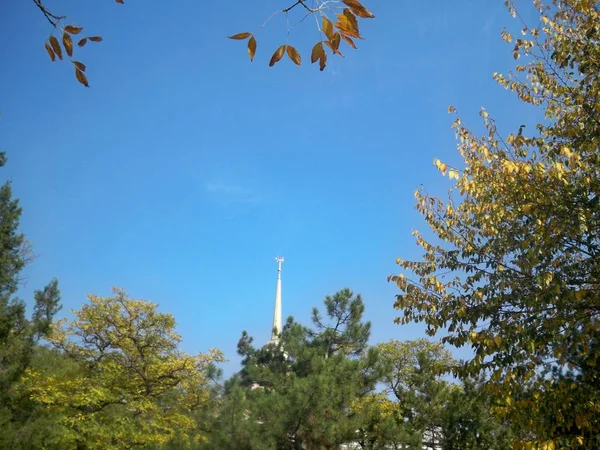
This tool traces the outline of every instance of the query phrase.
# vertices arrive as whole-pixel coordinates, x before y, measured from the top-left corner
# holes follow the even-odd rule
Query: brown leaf
[[[53,62],[55,61],[56,57],[49,43],[47,41],[45,44],[45,48],[49,56]]]
[[[87,87],[89,87],[88,81],[86,76],[83,71],[79,70],[79,68],[75,67],[76,77],[78,81],[82,84]]]
[[[124,4],[124,0],[115,0],[117,3]]]
[[[323,51],[320,58],[320,71],[323,71],[326,66],[327,59],[327,55],[325,51]]]
[[[71,36],[66,32],[64,32],[62,37],[63,45],[68,56],[71,57],[73,53],[73,44]]]
[[[79,27],[71,25],[67,25],[66,27],[65,25],[64,31],[70,34],[78,34],[84,29],[81,27]]]
[[[85,72],[86,68],[85,64],[82,63],[77,61],[72,61],[72,62],[79,71]]]
[[[248,44],[248,53],[251,61],[253,61],[256,52],[257,46],[257,42],[254,36],[253,36],[249,39]]]
[[[50,36],[49,41],[52,48],[54,52],[58,57],[61,61],[63,59],[62,56],[62,50],[58,41],[56,37],[54,36]]]
[[[269,64],[271,67],[276,63],[281,60],[285,52],[287,45],[283,45],[278,48],[277,49],[272,56],[272,57]]]
[[[296,65],[300,66],[301,64],[301,56],[299,52],[292,46],[288,45],[287,48],[287,52],[288,56]]]
[[[333,25],[329,19],[327,17],[323,16],[322,25],[322,29],[324,33],[329,40],[331,40],[334,34],[334,30]]]
[[[81,47],[82,47],[87,43],[87,39],[89,38],[83,38],[78,42],[78,46]]]
[[[351,9],[353,13],[360,17],[365,18],[372,18],[376,17],[357,0],[343,0],[343,3],[347,5]]]
[[[352,25],[352,29],[358,34],[360,34],[359,32],[358,21],[356,17],[349,8],[344,8],[343,13],[344,15]]]
[[[100,36],[92,36],[87,38],[93,42],[100,42],[104,39]]]
[[[344,41],[354,49],[358,49],[357,48],[355,44],[351,38],[343,34],[342,33],[341,37]]]
[[[330,41],[334,50],[337,51],[339,48],[340,43],[341,39],[340,33],[336,32],[333,37]]]
[[[230,36],[229,35],[229,39],[239,40],[243,40],[248,38],[252,36],[252,33],[247,32],[243,32]]]
[[[325,45],[327,45],[334,54],[338,54],[343,57],[343,54],[338,50],[340,49],[336,49],[330,41],[324,41]]]
[[[317,42],[314,46],[311,53],[311,63],[315,63],[316,61],[320,59],[322,54],[325,53],[322,42]]]

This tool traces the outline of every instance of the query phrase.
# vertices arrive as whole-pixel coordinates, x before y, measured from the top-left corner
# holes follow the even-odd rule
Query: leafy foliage
[[[75,313],[76,319],[72,321],[65,319],[55,324],[48,340],[72,362],[52,372],[29,370],[24,382],[31,398],[56,416],[64,432],[65,448],[128,448],[132,446],[166,442],[175,436],[178,430],[195,430],[195,424],[189,413],[205,406],[210,398],[210,369],[213,363],[222,361],[221,353],[215,350],[193,357],[178,350],[180,338],[174,330],[175,322],[171,315],[156,312],[156,305],[146,301],[128,299],[123,290],[114,290],[114,297],[104,298],[90,295],[88,304]]]
[[[45,44],[45,49],[52,62],[59,60],[63,60],[63,49],[66,56],[70,59],[75,71],[76,78],[84,87],[89,87],[88,79],[85,73],[86,69],[85,64],[73,59],[73,53],[74,49],[73,36],[79,35],[83,31],[83,27],[64,23],[69,19],[65,16],[60,16],[53,13],[45,6],[41,0],[33,0],[34,3],[52,26],[52,32]],[[100,42],[104,39],[100,36],[78,37],[77,47],[82,47],[86,45],[88,41],[93,42]],[[123,3],[123,0],[116,0],[117,3]]]
[[[7,182],[0,187],[0,427],[3,431],[0,437],[0,446],[15,441],[15,437],[19,435],[23,426],[30,422],[33,411],[25,405],[16,388],[20,378],[31,362],[38,340],[44,337],[48,330],[53,317],[59,309],[60,294],[57,280],[52,280],[43,290],[34,292],[34,312],[31,319],[26,318],[26,304],[14,296],[18,289],[20,272],[31,259],[31,254],[24,235],[18,231],[20,217],[22,212],[18,200],[12,198],[11,182]],[[4,153],[0,153],[0,168],[5,164],[6,158]]]
[[[600,91],[600,11],[596,1],[554,0],[549,6],[535,0],[540,16],[540,28],[522,28],[523,38],[515,39],[505,29],[503,39],[514,44],[514,57],[524,61],[511,76],[493,75],[500,84],[517,93],[521,100],[544,109],[547,122],[537,125],[537,133],[529,138],[522,128],[504,139],[485,110],[481,114],[487,133],[479,138],[469,131],[458,116],[454,123],[464,167],[451,168],[437,160],[438,170],[456,180],[449,200],[445,202],[420,190],[416,192],[417,206],[437,240],[427,240],[419,231],[414,233],[424,253],[420,261],[397,260],[399,265],[410,273],[389,277],[401,291],[394,306],[403,312],[397,322],[425,321],[429,335],[444,330],[443,342],[459,347],[470,343],[476,356],[454,372],[463,376],[490,373],[488,388],[499,401],[494,410],[532,433],[525,445],[597,448],[600,419],[599,357],[597,340],[600,330],[600,292],[598,288],[600,245],[600,123],[598,119]],[[507,2],[510,13],[520,18],[514,3]]]
[[[360,296],[356,296],[347,288],[331,296],[326,297],[325,306],[327,317],[326,322],[316,308],[313,312],[314,329],[306,328],[289,317],[278,344],[255,349],[250,337],[244,332],[238,345],[239,353],[244,357],[242,370],[231,383],[224,401],[226,406],[218,421],[226,426],[226,431],[219,434],[219,448],[334,448],[355,438],[357,425],[350,406],[356,399],[373,391],[377,378],[377,353],[366,345],[369,335],[370,324],[362,321],[364,305]]]
[[[311,63],[319,62],[321,72],[325,69],[327,62],[327,54],[325,50],[325,45],[335,55],[343,56],[339,49],[342,40],[353,49],[357,48],[354,39],[363,39],[359,32],[358,18],[374,18],[375,16],[357,0],[298,0],[289,6],[273,14],[263,23],[262,28],[278,13],[282,13],[286,15],[287,33],[288,39],[290,34],[290,15],[296,7],[305,14],[300,23],[310,16],[314,16],[316,25],[321,37],[320,41],[315,44],[311,53]],[[286,42],[278,47],[272,55],[269,63],[271,67],[281,60],[286,53],[291,61],[296,65],[301,66],[301,56],[297,49]],[[232,35],[229,39],[240,40],[248,39],[248,54],[252,62],[256,54],[257,42],[255,35],[249,32],[243,32]],[[329,15],[335,15],[338,21],[332,21]]]

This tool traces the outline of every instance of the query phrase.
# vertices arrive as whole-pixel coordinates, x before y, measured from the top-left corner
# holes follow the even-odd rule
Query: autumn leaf
[[[45,43],[45,48],[49,56],[53,62],[54,62],[56,58],[53,50],[48,42]]]
[[[67,55],[71,57],[73,53],[73,44],[71,36],[66,32],[64,32],[62,37],[63,45],[67,54]]]
[[[253,61],[256,52],[257,46],[257,42],[254,36],[253,36],[249,39],[248,44],[248,53],[251,61]]]
[[[334,28],[332,23],[327,17],[323,16],[322,25],[322,29],[327,38],[330,40],[333,38],[334,34]]]
[[[64,31],[67,33],[72,34],[76,34],[80,33],[83,29],[82,27],[79,27],[71,25],[68,25],[64,27]]]
[[[100,42],[104,39],[100,36],[92,36],[87,38],[93,42]]]
[[[75,69],[76,75],[77,80],[86,87],[89,87],[88,81],[86,76],[82,70],[80,70],[76,65]]]
[[[354,28],[353,23],[349,20],[347,16],[343,14],[338,14],[339,21],[333,25],[340,30],[340,32],[349,36],[357,38],[361,38],[358,32],[358,27]]]
[[[60,60],[62,60],[62,50],[59,43],[57,38],[54,36],[50,36],[49,41],[53,51]]]
[[[116,2],[120,4],[124,4],[124,0],[115,0]]]
[[[333,44],[329,41],[325,41],[324,43],[329,47],[333,54],[337,54],[343,57],[343,55],[339,50],[338,48],[335,48]],[[338,47],[339,45],[339,38],[338,40]]]
[[[80,47],[82,47],[87,43],[87,39],[89,38],[82,38],[78,43],[77,45]]]
[[[372,18],[376,17],[357,0],[343,0],[343,3],[351,9],[353,13],[362,18]]]
[[[322,42],[317,42],[314,46],[311,53],[311,63],[314,63],[321,58],[321,55],[325,53]]]
[[[358,21],[356,17],[349,8],[344,8],[343,13],[343,14],[349,22],[351,25],[353,30],[358,34],[360,34],[359,32]]]
[[[320,71],[322,71],[325,69],[327,61],[327,55],[325,51],[323,50],[320,57]]]
[[[281,60],[285,52],[287,45],[283,45],[278,48],[277,49],[272,56],[269,65],[271,67],[276,63]]]
[[[296,65],[300,66],[301,64],[301,56],[299,53],[293,46],[287,45],[287,52],[288,56]]]
[[[85,64],[82,63],[78,61],[72,61],[72,62],[79,71],[85,72],[86,68]]]
[[[358,49],[357,48],[355,44],[351,38],[343,34],[342,33],[341,37],[344,41],[354,49]]]
[[[238,40],[243,40],[248,38],[252,36],[252,33],[247,32],[243,32],[230,36],[229,35],[229,39]]]

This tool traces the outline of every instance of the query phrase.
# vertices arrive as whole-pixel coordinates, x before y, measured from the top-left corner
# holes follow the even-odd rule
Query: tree
[[[146,301],[129,299],[124,291],[115,289],[114,297],[102,298],[90,294],[88,303],[75,313],[76,319],[72,321],[65,319],[54,325],[48,340],[72,362],[50,372],[29,369],[24,382],[31,398],[56,416],[63,431],[62,448],[90,449],[101,448],[121,448],[167,442],[180,431],[195,430],[195,424],[189,412],[205,407],[210,398],[209,376],[211,365],[222,360],[221,353],[215,350],[193,357],[178,350],[180,336],[174,331],[175,322],[172,316],[156,311],[156,305]]]
[[[532,136],[527,136],[523,128],[503,139],[485,109],[481,113],[487,133],[480,137],[469,131],[458,117],[454,123],[464,167],[450,168],[440,161],[435,162],[441,173],[456,181],[447,202],[417,190],[417,205],[434,236],[429,238],[415,231],[417,243],[423,250],[423,259],[415,261],[398,259],[398,264],[409,273],[389,277],[401,289],[394,306],[403,312],[398,322],[424,322],[430,335],[443,332],[442,341],[458,347],[471,344],[475,356],[455,371],[463,377],[489,373],[488,388],[501,403],[494,410],[532,433],[528,445],[596,448],[600,445],[600,361],[597,342],[600,329],[600,123],[598,119],[600,92],[600,11],[597,1],[555,0],[549,5],[534,1],[540,15],[540,27],[530,28],[523,22],[522,37],[516,39],[505,29],[503,39],[514,45],[514,57],[523,61],[510,76],[493,75],[501,85],[515,92],[520,100],[543,109],[546,119]],[[512,15],[521,20],[514,3],[507,2]]]
[[[52,318],[59,309],[60,295],[57,280],[52,280],[42,291],[36,291],[34,295],[34,311],[30,320],[26,316],[26,304],[14,296],[18,290],[21,271],[31,259],[31,253],[23,234],[19,232],[19,221],[22,211],[17,200],[12,198],[11,182],[6,182],[0,188],[0,427],[3,431],[0,441],[0,446],[14,447],[17,432],[22,425],[27,422],[32,411],[23,407],[23,400],[15,389],[17,383],[30,363],[37,343],[48,331]],[[4,166],[6,158],[4,153],[0,153],[0,167]]]
[[[431,342],[425,339],[402,342],[394,340],[376,345],[385,368],[382,380],[385,394],[395,399],[395,406],[399,417],[396,441],[403,445],[415,446],[419,448],[425,446],[433,448],[437,447],[441,440],[443,418],[450,392],[450,384],[441,379],[443,373],[455,364],[450,352],[440,344]]]
[[[510,424],[499,420],[493,416],[492,411],[494,406],[493,399],[485,389],[484,380],[480,379],[464,379],[461,385],[454,385],[450,387],[442,417],[441,428],[442,432],[441,447],[445,450],[507,450],[511,448],[511,441],[516,437],[516,431],[511,429]]]
[[[321,36],[320,40],[313,47],[311,53],[311,63],[319,62],[320,71],[323,71],[327,63],[327,47],[333,55],[343,56],[340,50],[340,45],[343,40],[350,48],[357,49],[354,39],[363,39],[359,32],[358,18],[374,18],[375,16],[357,0],[296,0],[284,8],[275,12],[262,24],[262,29],[274,17],[279,14],[284,14],[286,18],[286,43],[277,47],[270,60],[269,65],[273,66],[287,54],[292,62],[300,67],[302,59],[300,54],[296,48],[287,42],[291,33],[290,22],[290,16],[296,11],[301,11],[303,15],[298,23],[302,22],[309,16],[314,16],[317,28]],[[80,35],[84,28],[69,23],[69,18],[65,15],[57,15],[40,0],[32,0],[52,27],[51,35],[45,43],[45,49],[52,62],[68,57],[73,65],[77,81],[89,88],[85,64],[73,59],[75,46],[73,39],[77,38],[77,47],[83,47],[89,42],[102,42],[102,36],[88,36]],[[255,34],[248,32],[233,34],[229,39],[240,40],[248,40],[247,49],[250,60],[253,61],[257,50],[257,40]],[[123,4],[125,0],[114,0],[118,3]]]
[[[348,288],[325,298],[326,321],[315,307],[313,311],[313,328],[305,327],[289,318],[282,332],[278,345],[270,344],[262,348],[255,348],[250,337],[243,332],[238,348],[243,360],[243,368],[226,397],[225,403],[228,407],[221,416],[220,422],[227,426],[227,432],[221,434],[232,438],[225,444],[220,442],[218,448],[271,448],[283,449],[318,448],[333,449],[356,438],[357,418],[350,408],[357,398],[373,393],[378,376],[376,351],[367,347],[370,324],[362,321],[364,306],[360,295],[355,296]],[[247,447],[237,446],[238,442],[245,442]],[[244,422],[238,419],[245,413]]]

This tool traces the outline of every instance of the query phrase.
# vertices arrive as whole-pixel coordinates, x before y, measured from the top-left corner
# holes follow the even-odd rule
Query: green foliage
[[[434,198],[421,190],[416,192],[417,207],[436,236],[435,244],[416,231],[417,243],[423,249],[423,259],[416,261],[397,260],[408,273],[390,277],[401,291],[394,306],[403,312],[398,322],[426,322],[429,335],[444,331],[443,341],[458,347],[471,344],[476,356],[454,372],[466,377],[486,373],[492,375],[487,385],[498,401],[494,411],[532,433],[521,445],[595,448],[599,446],[600,398],[598,336],[600,332],[600,294],[598,282],[600,271],[600,124],[598,120],[600,91],[600,7],[596,1],[554,0],[547,6],[535,0],[540,16],[540,28],[529,28],[523,22],[522,37],[516,39],[506,30],[502,39],[514,45],[514,57],[525,61],[508,77],[495,73],[495,79],[525,102],[543,108],[547,121],[537,125],[537,132],[530,138],[521,130],[503,139],[486,111],[480,112],[487,131],[483,137],[474,136],[457,117],[454,123],[465,167],[451,168],[438,160],[436,164],[441,172],[456,180],[449,202]],[[507,2],[511,13],[520,20],[515,4]]]
[[[191,412],[205,406],[211,400],[210,377],[212,364],[223,360],[218,350],[192,357],[178,350],[180,338],[174,330],[175,322],[171,315],[156,312],[156,305],[146,301],[129,299],[123,290],[115,290],[115,297],[103,298],[91,295],[88,303],[75,313],[76,320],[62,320],[53,327],[48,339],[70,362],[50,371],[31,368],[23,381],[30,398],[54,416],[62,431],[62,448],[93,449],[124,448],[164,443],[178,436],[178,432],[197,431]],[[202,439],[200,434],[193,439]]]
[[[350,406],[356,399],[373,391],[378,378],[376,350],[367,348],[370,324],[362,321],[364,305],[360,296],[356,296],[347,288],[325,299],[326,322],[317,309],[313,311],[313,329],[302,326],[290,318],[284,328],[278,345],[254,348],[250,337],[244,332],[237,347],[244,358],[242,371],[230,384],[218,422],[227,428],[219,434],[219,448],[290,448],[333,448],[356,439],[357,424]]]
[[[19,445],[23,429],[32,423],[35,412],[26,402],[15,388],[20,378],[30,363],[38,341],[48,332],[52,318],[59,309],[59,301],[60,295],[57,281],[53,280],[48,286],[34,294],[34,312],[31,319],[26,318],[26,304],[14,296],[18,289],[20,280],[19,275],[21,271],[29,261],[31,255],[23,234],[18,231],[20,217],[22,212],[18,200],[12,198],[11,182],[7,182],[0,187],[0,427],[3,431],[0,435],[0,447],[15,448]],[[0,168],[6,163],[6,155],[0,152]]]

